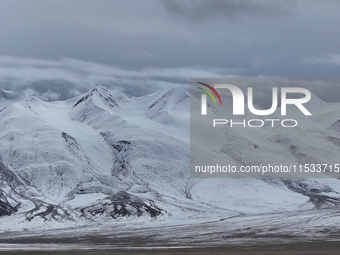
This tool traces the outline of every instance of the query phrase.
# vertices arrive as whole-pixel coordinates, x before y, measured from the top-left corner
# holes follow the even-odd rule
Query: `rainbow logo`
[[[199,82],[197,82],[197,83],[202,85],[208,88],[208,89],[203,88],[199,87],[197,87],[198,89],[203,90],[206,94],[210,96],[210,97],[214,103],[216,106],[217,104],[217,102],[215,96],[210,92],[212,91],[216,96],[218,99],[221,106],[222,106],[222,101],[220,96],[218,92],[210,85],[205,83]],[[209,88],[211,91],[208,90]]]

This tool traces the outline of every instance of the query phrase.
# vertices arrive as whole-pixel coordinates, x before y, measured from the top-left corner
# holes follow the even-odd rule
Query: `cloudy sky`
[[[118,88],[131,96],[149,93],[161,87],[189,84],[189,77],[291,77],[314,78],[339,78],[340,56],[340,34],[337,30],[340,26],[340,1],[334,0],[145,0],[3,0],[0,4],[0,86],[7,89],[30,89],[51,98],[62,99],[84,92],[97,85],[104,85]]]

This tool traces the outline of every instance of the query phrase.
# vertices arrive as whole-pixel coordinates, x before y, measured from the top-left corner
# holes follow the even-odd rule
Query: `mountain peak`
[[[150,109],[154,107],[154,106],[158,104],[167,102],[171,104],[172,105],[178,103],[182,101],[186,98],[190,98],[189,94],[187,93],[183,87],[173,87],[169,89],[164,89],[160,91],[157,93],[156,94],[158,98],[157,99],[153,104],[148,107]]]
[[[90,100],[95,104],[99,103],[98,102],[98,100],[105,104],[111,106],[109,107],[114,107],[118,106],[118,104],[116,100],[106,87],[102,86],[97,86],[97,87],[88,92],[75,103],[74,107],[75,107],[80,104],[89,100]]]
[[[82,121],[86,121],[84,120],[90,121],[97,117],[102,113],[111,114],[113,113],[113,108],[117,107],[119,106],[116,100],[108,90],[108,89],[102,86],[99,86],[86,93],[73,105],[73,109],[69,113],[72,119],[76,119]]]
[[[189,100],[185,100],[190,98],[189,94],[181,87],[174,87],[166,91],[165,89],[155,94],[156,100],[149,106],[146,114],[147,118],[151,119],[163,124],[168,124],[172,122],[174,112],[183,111],[183,107],[187,108]],[[179,115],[176,112],[175,115]]]
[[[95,93],[99,93],[101,95],[107,97],[105,96],[109,96],[113,97],[105,86],[102,86],[100,85],[98,86],[92,90]]]

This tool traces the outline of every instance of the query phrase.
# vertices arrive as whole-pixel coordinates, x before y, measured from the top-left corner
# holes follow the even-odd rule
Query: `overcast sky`
[[[178,0],[44,0],[2,0],[0,4],[0,86],[9,89],[30,88],[52,98],[63,99],[88,90],[92,87],[101,84],[111,87],[116,86],[129,95],[139,95],[149,93],[160,87],[182,84],[189,84],[189,77],[234,77],[240,76],[267,77],[339,78],[340,56],[340,1],[335,0]]]

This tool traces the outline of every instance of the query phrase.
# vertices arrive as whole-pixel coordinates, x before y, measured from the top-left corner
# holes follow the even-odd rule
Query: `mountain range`
[[[309,231],[318,227],[318,235],[328,235],[322,226],[329,227],[333,222],[322,223],[322,214],[333,215],[337,220],[340,197],[340,180],[328,174],[323,178],[277,179],[249,177],[239,178],[190,178],[189,162],[200,159],[190,158],[190,100],[194,100],[185,89],[178,87],[167,89],[142,97],[130,97],[99,86],[86,93],[65,101],[53,101],[23,92],[0,90],[0,231],[17,234],[24,230],[37,231],[44,229],[61,229],[102,224],[128,224],[131,228],[137,223],[143,226],[193,226],[202,222],[223,220],[224,224],[235,230],[255,227],[256,216],[263,218],[263,226],[256,223],[256,227],[268,234],[270,227],[276,224],[275,233],[285,228],[288,219],[281,218],[279,223],[272,220],[274,216],[293,215],[295,224],[303,224],[308,217]],[[283,162],[291,162],[300,164],[324,161],[337,163],[340,153],[340,104],[327,103],[313,95],[308,107],[314,116],[293,129],[285,129],[281,127],[257,129],[250,132],[246,129],[234,129],[222,127],[215,130],[225,138],[215,144],[218,154],[230,163],[237,165]],[[227,115],[223,112],[214,111],[209,113],[219,119]],[[210,147],[200,144],[208,156],[211,152]],[[219,231],[219,225],[215,224],[209,231]],[[310,231],[309,235],[315,238],[316,232]]]

